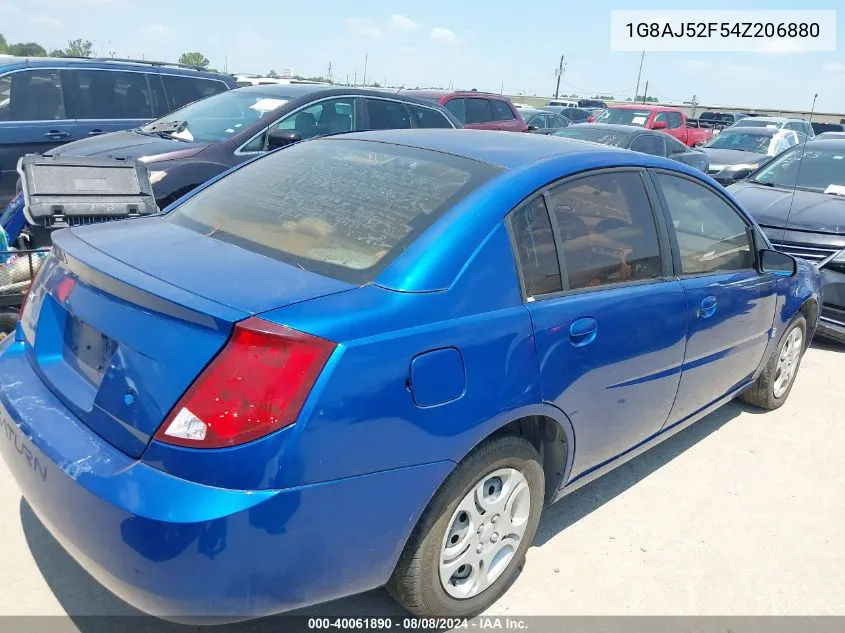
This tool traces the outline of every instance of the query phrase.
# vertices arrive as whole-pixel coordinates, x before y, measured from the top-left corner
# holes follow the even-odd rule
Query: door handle
[[[597,322],[592,318],[579,318],[572,323],[569,330],[571,344],[576,347],[580,347],[590,344],[595,340],[597,333]]]
[[[704,318],[710,318],[716,313],[717,307],[717,301],[716,297],[710,295],[703,298],[700,305],[699,313],[699,317]]]
[[[492,130],[500,130],[502,129],[501,126],[495,125],[493,127],[492,125]]]
[[[103,134],[103,130],[99,129],[94,129],[89,132],[88,132],[87,136],[94,136]]]
[[[52,140],[59,140],[71,137],[71,133],[57,130],[51,130],[44,134],[45,137]]]

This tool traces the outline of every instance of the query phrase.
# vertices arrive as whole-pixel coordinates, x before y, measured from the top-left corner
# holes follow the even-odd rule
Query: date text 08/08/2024
[[[687,22],[678,24],[651,22],[644,22],[636,23],[630,22],[625,25],[627,29],[629,37],[654,38],[772,38],[818,38],[820,34],[820,25],[816,23],[802,23],[744,22],[740,23],[720,22]]]

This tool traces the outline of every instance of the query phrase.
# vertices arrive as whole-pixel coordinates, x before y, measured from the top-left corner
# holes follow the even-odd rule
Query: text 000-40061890
[[[611,11],[611,51],[688,51],[784,53],[806,51],[836,51],[836,10],[755,11],[741,10],[626,11]]]

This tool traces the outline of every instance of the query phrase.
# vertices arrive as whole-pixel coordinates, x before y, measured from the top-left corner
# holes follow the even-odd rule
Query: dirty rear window
[[[398,145],[356,140],[322,139],[303,142],[263,157],[196,194],[169,214],[167,219],[187,228],[308,270],[358,285],[372,282],[381,271],[447,210],[500,171],[488,164],[446,154]]]

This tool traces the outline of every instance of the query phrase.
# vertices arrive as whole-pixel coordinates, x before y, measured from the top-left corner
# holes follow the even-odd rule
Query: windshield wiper
[[[768,182],[756,180],[750,180],[749,182],[754,183],[752,184],[757,184],[770,187],[775,187],[775,184],[771,182]]]
[[[173,133],[178,133],[186,128],[188,124],[186,120],[172,120],[168,121],[155,121],[141,128],[142,133],[158,135],[164,138],[172,138]],[[185,139],[177,139],[181,140]]]

